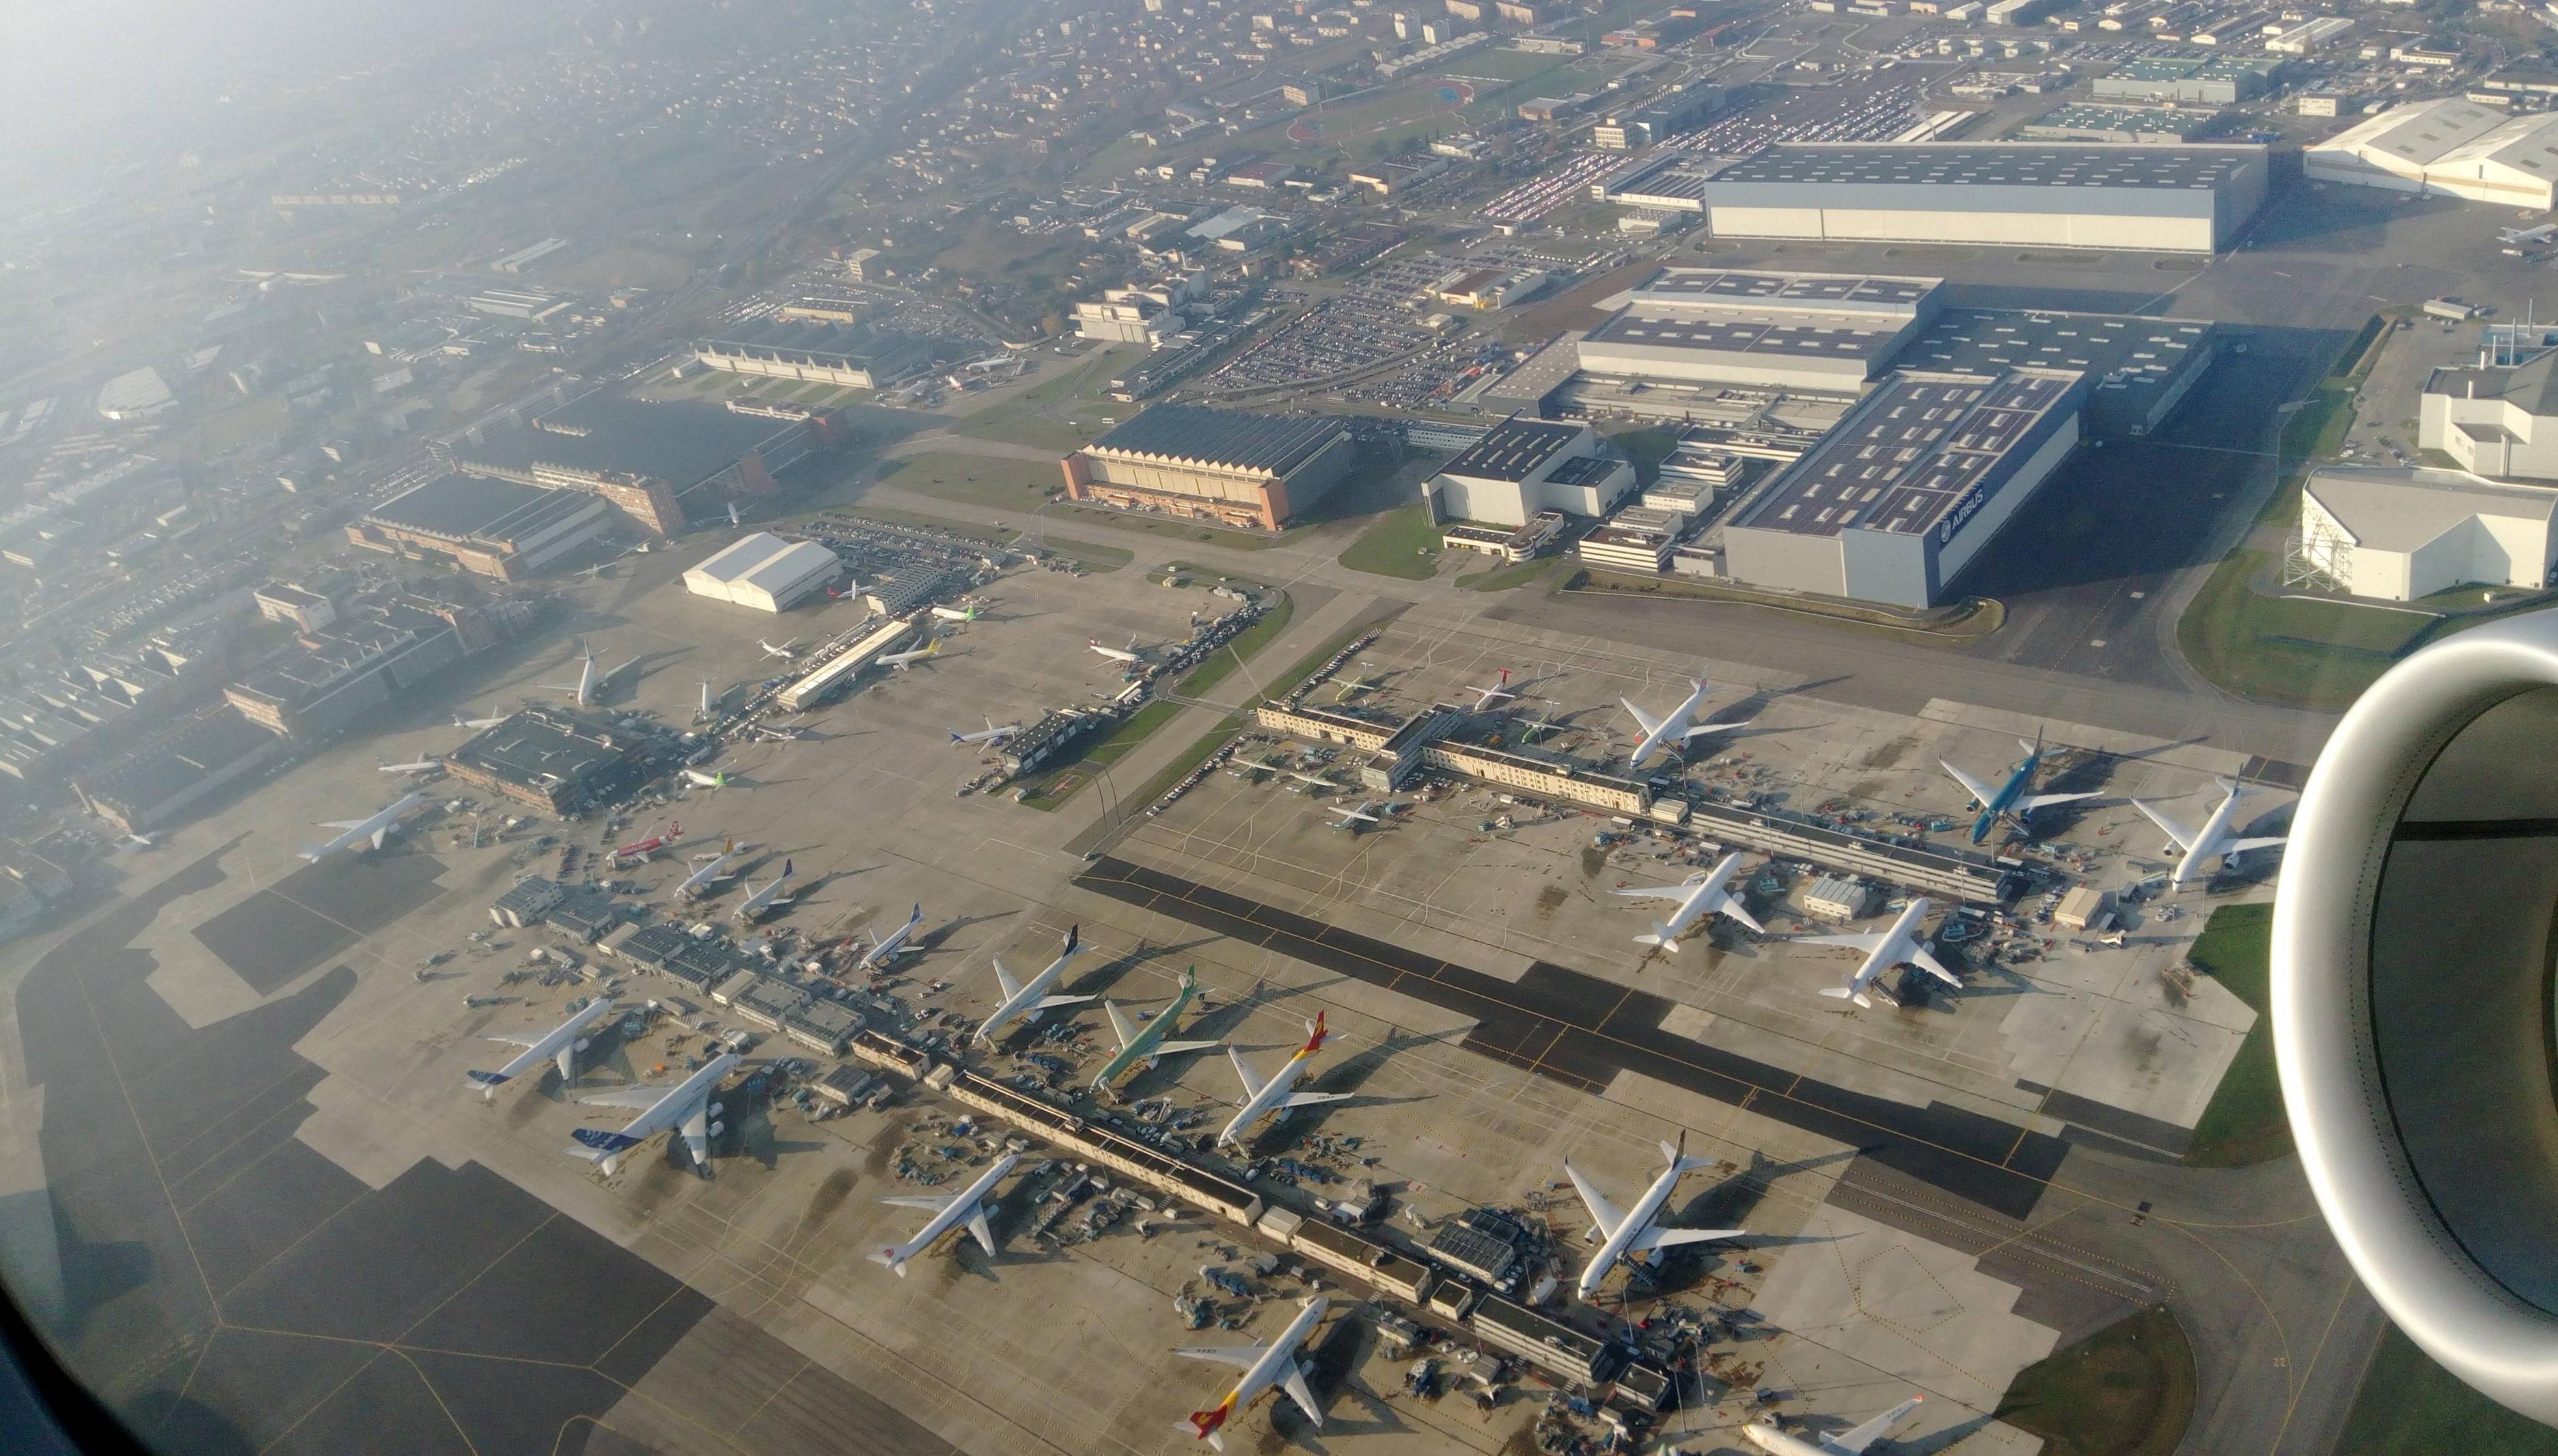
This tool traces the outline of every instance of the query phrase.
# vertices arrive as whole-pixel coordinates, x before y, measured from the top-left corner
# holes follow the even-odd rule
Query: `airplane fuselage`
[[[1002,1029],[1037,1005],[1048,993],[1068,963],[1082,948],[1078,943],[1070,946],[1044,969],[1003,1000],[978,1027],[973,1041],[980,1046],[992,1045]]]
[[[1706,679],[1700,678],[1693,681],[1691,694],[1665,717],[1656,728],[1644,736],[1630,755],[1629,770],[1639,769],[1664,743],[1681,743],[1708,691]]]
[[[1648,1228],[1687,1170],[1679,1161],[1673,1161],[1625,1215],[1616,1231],[1610,1234],[1584,1269],[1577,1286],[1579,1295],[1585,1302],[1594,1297],[1608,1273],[1627,1252],[1629,1245]]]
[[[1884,942],[1868,955],[1853,979],[1853,984],[1860,989],[1871,984],[1896,967],[1911,960],[1917,949],[1917,929],[1930,907],[1930,902],[1923,897],[1913,899],[1886,934]]]
[[[412,810],[426,802],[425,795],[408,794],[365,819],[345,828],[337,836],[323,844],[302,850],[300,856],[315,863],[340,850],[370,843],[396,825]]]
[[[615,1133],[595,1133],[594,1129],[579,1129],[572,1134],[581,1145],[570,1150],[597,1163],[608,1175],[618,1170],[621,1158],[644,1139],[674,1127],[689,1117],[696,1106],[705,1106],[720,1082],[742,1062],[736,1054],[724,1054],[711,1060]]]
[[[1309,1046],[1300,1050],[1250,1097],[1217,1136],[1218,1146],[1237,1146],[1257,1123],[1282,1105],[1292,1093],[1297,1083],[1311,1066],[1316,1048]]]
[[[2009,815],[2019,801],[2027,795],[2033,784],[2041,755],[2031,754],[2017,766],[1990,801],[1983,806],[1970,832],[1970,842],[1977,845],[1986,841],[2003,817]]]
[[[928,1221],[923,1230],[902,1243],[884,1247],[876,1259],[904,1277],[905,1264],[931,1247],[943,1235],[967,1222],[999,1183],[1017,1167],[1020,1161],[1019,1154],[1007,1153],[1000,1157],[978,1178]]]
[[[2224,842],[2230,837],[2229,828],[2239,803],[2240,791],[2232,789],[2215,808],[2195,838],[2193,847],[2185,851],[2171,877],[2171,886],[2181,889],[2194,882],[2208,882],[2212,877],[2211,866],[2225,857]]]
[[[866,968],[885,963],[898,952],[921,927],[922,919],[919,905],[914,915],[894,932],[878,944],[857,962],[857,968]]]
[[[612,997],[601,997],[591,1003],[525,1049],[497,1073],[474,1071],[466,1073],[470,1086],[487,1099],[493,1099],[498,1088],[517,1075],[548,1060],[558,1059],[564,1081],[572,1074],[571,1061],[574,1051],[584,1045],[586,1030],[617,1008]]]
[[[1184,984],[1172,1003],[1148,1022],[1122,1051],[1107,1062],[1096,1075],[1090,1087],[1097,1091],[1112,1084],[1129,1070],[1142,1064],[1151,1065],[1157,1048],[1165,1041],[1196,994],[1196,982]]]

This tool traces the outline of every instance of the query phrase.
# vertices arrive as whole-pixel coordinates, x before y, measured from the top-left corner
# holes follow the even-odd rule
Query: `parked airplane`
[[[648,835],[618,847],[613,856],[616,860],[631,861],[645,861],[659,851],[675,844],[681,838],[682,828],[679,820],[663,831],[653,831]]]
[[[638,1087],[578,1099],[585,1104],[639,1108],[640,1113],[618,1131],[589,1128],[574,1128],[571,1135],[577,1145],[563,1151],[596,1163],[608,1177],[617,1171],[628,1152],[658,1132],[679,1129],[696,1170],[709,1175],[708,1139],[724,1128],[717,1120],[723,1105],[713,1099],[719,1085],[743,1060],[733,1053],[713,1058],[679,1085],[665,1090]]]
[[[1101,1003],[1122,1049],[1099,1070],[1090,1087],[1098,1092],[1140,1064],[1151,1071],[1162,1057],[1210,1049],[1220,1044],[1215,1041],[1166,1041],[1182,1013],[1199,992],[1195,966],[1185,969],[1179,991],[1172,1003],[1140,1028],[1132,1024],[1116,1006],[1106,999]]]
[[[2003,818],[2030,835],[2030,814],[2044,807],[2097,797],[2098,791],[2037,795],[2030,794],[2044,754],[2040,732],[2035,741],[2016,740],[2028,755],[2014,766],[2008,778],[1995,790],[1942,759],[1939,764],[1964,789],[1979,812],[1970,832],[1971,843],[1983,843]]]
[[[991,1046],[1004,1027],[1017,1018],[1066,1005],[1088,1002],[1096,998],[1090,995],[1054,996],[1047,994],[1071,958],[1080,952],[1079,926],[1070,929],[1059,956],[1026,983],[1016,983],[997,957],[992,968],[1005,997],[977,1028],[973,1041],[980,1046]]]
[[[1774,1456],[1861,1456],[1871,1445],[1922,1403],[1922,1397],[1913,1397],[1886,1412],[1845,1431],[1806,1438],[1786,1433],[1772,1422],[1752,1422],[1742,1427],[1742,1435],[1754,1445]]]
[[[798,741],[804,738],[807,730],[795,719],[779,723],[759,722],[748,725],[750,733],[760,741],[777,743]]]
[[[901,1196],[882,1199],[882,1204],[932,1211],[932,1217],[913,1238],[901,1243],[886,1246],[869,1256],[870,1261],[887,1266],[901,1278],[906,1277],[908,1262],[928,1249],[950,1229],[964,1226],[991,1259],[999,1252],[983,1207],[998,1183],[1019,1165],[1020,1155],[1006,1152],[967,1188],[954,1196]]]
[[[2242,780],[2231,779],[2218,781],[2227,794],[2199,830],[2189,828],[2145,801],[2133,799],[2133,805],[2169,835],[2182,857],[2170,876],[2171,887],[2181,889],[2197,882],[2207,883],[2212,876],[2204,870],[2205,863],[2217,859],[2224,868],[2228,859],[2249,850],[2285,844],[2287,835],[2236,838],[2231,829],[2235,808],[2246,791]]]
[[[1665,923],[1655,925],[1650,933],[1633,938],[1639,944],[1673,949],[1679,938],[1710,914],[1720,913],[1743,924],[1752,931],[1763,933],[1765,928],[1750,915],[1740,897],[1726,888],[1743,861],[1741,852],[1726,855],[1710,870],[1690,878],[1679,886],[1627,888],[1614,891],[1614,895],[1674,901],[1678,905]]]
[[[1621,698],[1621,703],[1642,729],[1642,737],[1629,756],[1629,770],[1639,770],[1658,749],[1666,745],[1677,751],[1683,749],[1689,739],[1734,728],[1741,724],[1717,724],[1693,725],[1692,720],[1709,690],[1709,677],[1701,668],[1699,676],[1691,680],[1691,693],[1665,716],[1655,719],[1629,699]]]
[[[736,908],[733,915],[736,920],[750,923],[761,918],[768,911],[787,906],[795,902],[796,897],[780,895],[782,888],[792,875],[792,860],[785,858],[784,865],[773,881],[761,889],[750,888],[750,893]]]
[[[2549,240],[2554,236],[2558,236],[2558,223],[2548,223],[2525,228],[2499,228],[2498,243],[2509,246],[2520,246]]]
[[[877,663],[888,666],[893,670],[903,670],[918,662],[925,660],[938,655],[940,647],[936,641],[919,649],[894,654],[882,655],[874,659]]]
[[[380,849],[390,831],[411,811],[428,801],[426,796],[411,792],[363,820],[325,821],[318,826],[339,829],[343,831],[325,844],[305,847],[298,854],[307,861],[317,862],[340,850],[368,844],[370,848]]]
[[[1564,1170],[1593,1218],[1589,1238],[1601,1244],[1578,1278],[1577,1293],[1585,1302],[1594,1298],[1608,1273],[1621,1258],[1635,1258],[1647,1263],[1657,1262],[1658,1249],[1675,1245],[1723,1240],[1744,1236],[1747,1230],[1682,1230],[1663,1228],[1655,1221],[1684,1173],[1707,1165],[1710,1160],[1684,1157],[1683,1134],[1679,1145],[1658,1144],[1668,1165],[1629,1210],[1621,1212],[1565,1159]]]
[[[962,623],[971,623],[978,619],[981,609],[980,604],[970,603],[964,609],[945,605],[935,605],[930,609],[932,616],[941,620]]]
[[[496,1072],[467,1070],[467,1082],[487,1099],[493,1099],[498,1088],[519,1074],[547,1060],[555,1060],[564,1086],[575,1079],[575,1054],[590,1045],[586,1030],[613,1012],[616,1001],[610,996],[597,998],[550,1031],[536,1034],[489,1033],[484,1039],[518,1046],[526,1050]]]
[[[981,744],[994,745],[1022,731],[1022,725],[1017,724],[1000,726],[993,724],[991,718],[987,718],[985,731],[964,734],[953,731],[949,736],[952,744]]]
[[[921,905],[917,902],[909,919],[888,936],[880,940],[856,963],[856,969],[867,969],[892,963],[923,924]]]
[[[681,772],[688,783],[694,787],[712,790],[721,789],[730,786],[725,770],[707,773],[698,769],[686,768]]]
[[[726,868],[741,852],[731,838],[717,853],[696,858],[704,862],[676,886],[674,894],[680,899],[688,899],[707,892],[712,885],[737,877],[733,872],[726,872]]]
[[[414,777],[425,777],[443,773],[446,767],[441,760],[429,759],[397,764],[392,764],[377,757],[376,762],[379,772]]]
[[[1218,1146],[1237,1146],[1264,1115],[1280,1121],[1296,1107],[1345,1099],[1348,1093],[1294,1092],[1293,1088],[1311,1066],[1311,1060],[1326,1039],[1325,1014],[1321,1013],[1308,1026],[1309,1040],[1268,1082],[1258,1082],[1238,1050],[1228,1046],[1229,1056],[1247,1094],[1244,1104],[1217,1136]]]
[[[705,679],[700,684],[700,701],[695,720],[696,723],[710,721],[715,715],[714,700],[710,683]]]
[[[1469,687],[1463,690],[1476,692],[1478,696],[1473,711],[1481,713],[1502,699],[1515,698],[1518,694],[1506,688],[1511,669],[1505,667],[1500,669],[1495,684],[1486,687]]]
[[[643,657],[636,656],[606,671],[598,671],[598,661],[589,648],[582,651],[581,658],[582,664],[579,680],[574,684],[540,684],[548,689],[572,692],[576,706],[593,706],[598,693],[613,679],[640,661]]]
[[[507,720],[504,714],[479,717],[468,717],[465,712],[456,712],[452,724],[457,727],[475,730],[493,727]]]
[[[1821,989],[1823,996],[1850,1000],[1861,1007],[1871,1007],[1873,995],[1882,995],[1888,1003],[1892,998],[1873,985],[1883,974],[1904,963],[1914,964],[1959,990],[1963,982],[1931,955],[1918,942],[1918,926],[1931,906],[1924,897],[1915,899],[1884,932],[1791,938],[1794,945],[1849,946],[1869,953],[1845,986]]]
[[[798,639],[794,637],[786,640],[784,644],[776,646],[759,638],[758,645],[768,656],[786,660],[795,658],[798,655],[797,645]]]
[[[1374,801],[1363,801],[1353,808],[1336,808],[1332,811],[1341,814],[1329,827],[1350,830],[1354,833],[1358,832],[1357,826],[1361,824],[1376,824],[1380,822],[1378,815],[1370,810],[1379,807]]]
[[[1096,639],[1088,639],[1087,646],[1090,651],[1116,662],[1133,664],[1141,661],[1136,640],[1133,636],[1125,650],[1102,647]]]
[[[1220,1452],[1223,1448],[1219,1431],[1237,1409],[1244,1408],[1273,1386],[1282,1389],[1316,1427],[1323,1426],[1322,1413],[1298,1362],[1298,1353],[1327,1313],[1328,1297],[1319,1295],[1308,1300],[1299,1314],[1271,1344],[1241,1347],[1182,1347],[1172,1352],[1182,1357],[1239,1367],[1244,1372],[1218,1406],[1193,1413],[1177,1427],[1188,1430]]]
[[[116,852],[125,852],[135,850],[146,850],[156,847],[156,841],[149,835],[127,834],[119,837],[112,846]]]

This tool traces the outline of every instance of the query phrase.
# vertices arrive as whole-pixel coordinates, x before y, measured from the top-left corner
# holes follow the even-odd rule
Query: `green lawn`
[[[1232,715],[1225,718],[1181,753],[1153,778],[1121,801],[1130,810],[1140,812],[1196,768],[1244,727],[1247,721],[1242,715]]]
[[[2249,697],[2336,711],[2349,705],[2429,625],[2429,619],[2412,613],[2347,603],[2271,597],[2255,591],[2252,584],[2269,568],[2266,552],[2240,549],[2217,566],[2178,623],[2180,649],[2195,667],[2219,685]]]
[[[2173,1456],[2194,1414],[2197,1386],[2194,1352],[2172,1314],[2161,1306],[2130,1316],[2020,1371],[1996,1410],[1996,1418],[2045,1440],[2044,1456]]]
[[[2344,1432],[2334,1451],[2340,1456],[2558,1456],[2558,1433],[2503,1408],[2451,1376],[2391,1325],[2368,1367]]]
[[[933,452],[886,462],[879,480],[897,488],[992,509],[1030,512],[1048,502],[1050,492],[1064,484],[1058,467],[967,455]]]
[[[2290,1153],[2292,1146],[2270,1033],[2269,988],[2270,904],[2225,905],[2215,911],[2190,953],[2192,961],[2258,1014],[2197,1126],[2186,1157],[2189,1164],[2209,1167],[2235,1167],[2264,1162]]]
[[[1084,444],[1103,427],[1103,418],[1121,418],[1136,408],[1107,398],[1108,381],[1143,352],[1132,345],[1100,350],[1048,375],[1009,399],[958,419],[949,427],[953,433],[1066,452]]]
[[[1487,592],[1506,590],[1530,584],[1547,574],[1563,558],[1549,557],[1498,566],[1485,571],[1459,576],[1456,583],[1460,588]]]
[[[1176,685],[1176,690],[1185,696],[1198,697],[1207,694],[1244,661],[1266,647],[1286,630],[1293,616],[1294,600],[1283,595],[1275,607],[1190,673]]]
[[[1416,504],[1380,513],[1353,543],[1338,557],[1340,565],[1358,571],[1413,580],[1428,580],[1435,574],[1441,549],[1441,531],[1430,520],[1426,507]]]

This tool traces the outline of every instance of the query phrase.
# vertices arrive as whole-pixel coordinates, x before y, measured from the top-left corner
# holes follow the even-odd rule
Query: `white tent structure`
[[[777,614],[839,578],[843,567],[832,551],[813,541],[790,542],[767,532],[757,532],[737,541],[684,573],[684,585],[690,594]]]

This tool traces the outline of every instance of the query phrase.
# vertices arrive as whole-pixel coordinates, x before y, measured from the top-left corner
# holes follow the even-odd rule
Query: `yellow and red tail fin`
[[[1212,1439],[1227,1419],[1232,1408],[1230,1401],[1208,1410],[1192,1412],[1188,1420],[1201,1440]]]
[[[1326,1028],[1326,1013],[1320,1011],[1312,1026],[1310,1036],[1300,1055],[1310,1055],[1318,1051],[1329,1034]]]

